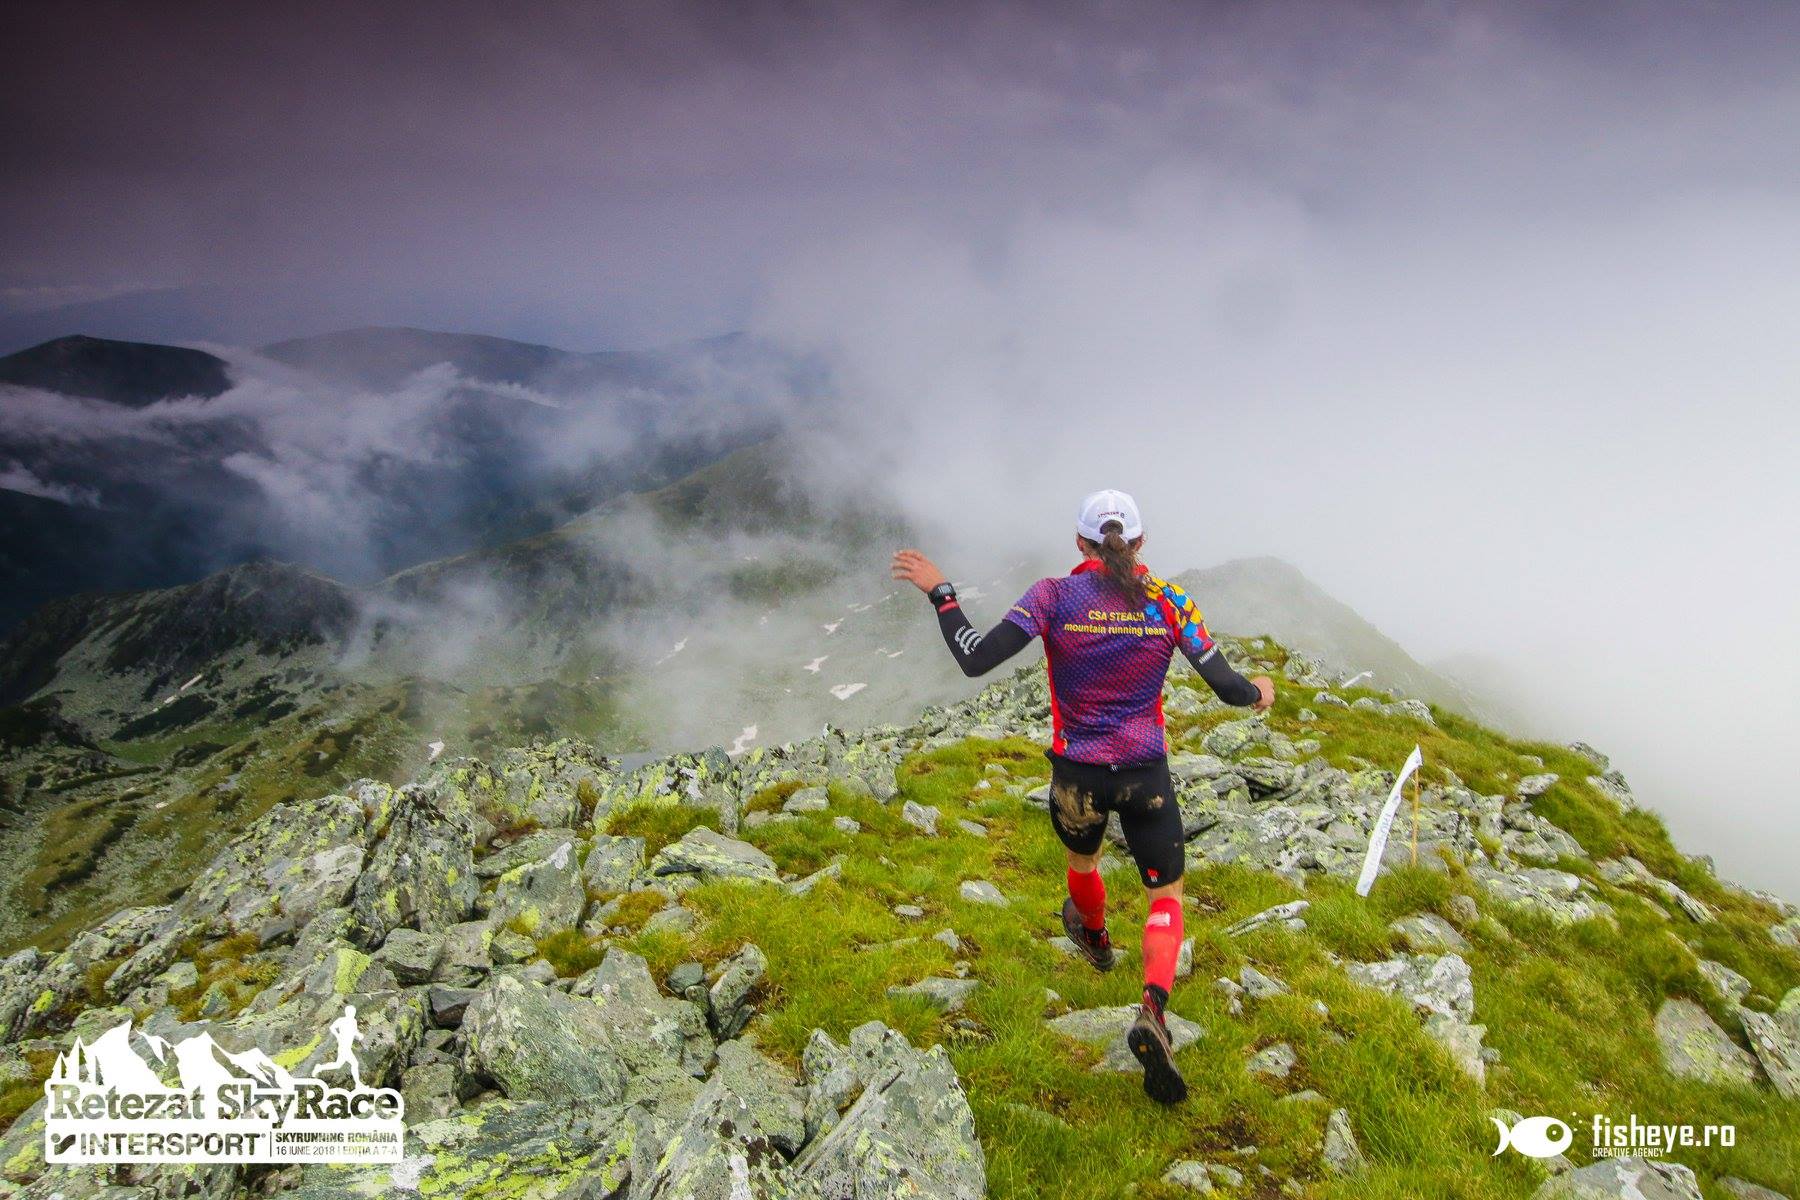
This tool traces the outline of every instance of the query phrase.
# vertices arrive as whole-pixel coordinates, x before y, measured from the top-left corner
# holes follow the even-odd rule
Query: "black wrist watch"
[[[945,603],[956,598],[956,591],[952,584],[947,581],[934,586],[927,594],[928,599],[935,609],[941,608]]]

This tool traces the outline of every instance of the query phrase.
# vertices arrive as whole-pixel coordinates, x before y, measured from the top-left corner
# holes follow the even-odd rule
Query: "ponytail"
[[[1141,607],[1149,601],[1138,570],[1137,550],[1142,540],[1127,541],[1123,536],[1123,526],[1119,521],[1109,520],[1101,526],[1103,541],[1098,544],[1084,537],[1083,542],[1097,553],[1108,575],[1127,595],[1134,606]]]

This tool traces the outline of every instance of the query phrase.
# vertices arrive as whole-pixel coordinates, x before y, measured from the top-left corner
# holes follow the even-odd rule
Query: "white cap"
[[[1103,525],[1110,521],[1118,521],[1122,526],[1122,535],[1128,542],[1137,538],[1143,534],[1142,521],[1135,501],[1130,495],[1122,491],[1107,489],[1090,494],[1082,503],[1077,518],[1077,531],[1092,542],[1104,541]]]

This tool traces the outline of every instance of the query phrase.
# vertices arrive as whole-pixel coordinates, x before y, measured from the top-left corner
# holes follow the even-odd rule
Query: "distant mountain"
[[[1342,602],[1329,595],[1290,563],[1271,557],[1236,559],[1202,570],[1190,570],[1174,578],[1198,600],[1210,626],[1241,636],[1265,634],[1322,661],[1341,681],[1352,673],[1371,672],[1361,686],[1384,691],[1391,689],[1485,719],[1484,707],[1473,693],[1459,683],[1419,663],[1400,646]]]
[[[0,383],[96,399],[131,407],[142,407],[164,400],[186,397],[213,398],[232,386],[225,361],[211,354],[191,348],[120,341],[77,335],[54,339],[0,358]]]
[[[645,352],[582,354],[488,337],[405,329],[364,329],[279,343],[230,363],[200,350],[67,338],[0,360],[0,563],[9,581],[0,601],[0,632],[46,600],[82,591],[167,586],[262,556],[296,560],[356,583],[412,565],[547,530],[623,491],[655,487],[779,430],[787,406],[812,385],[799,365],[746,338],[721,338]],[[148,406],[175,395],[222,396],[233,381],[243,386],[216,410],[161,413]],[[116,404],[119,414],[8,393],[9,386]]]

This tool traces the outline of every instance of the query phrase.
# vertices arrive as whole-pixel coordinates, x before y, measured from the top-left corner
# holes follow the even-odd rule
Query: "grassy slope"
[[[1294,720],[1301,699],[1289,689],[1274,713],[1276,727],[1326,736],[1331,758],[1397,763],[1417,738],[1432,766],[1447,765],[1484,790],[1536,769],[1519,756],[1536,754],[1565,779],[1536,804],[1599,857],[1629,851],[1722,911],[1718,926],[1701,927],[1653,913],[1661,902],[1598,884],[1619,913],[1621,933],[1594,922],[1566,932],[1487,902],[1460,873],[1408,869],[1383,876],[1367,901],[1336,880],[1310,883],[1310,929],[1225,938],[1229,922],[1301,894],[1270,875],[1234,867],[1189,871],[1188,932],[1196,938],[1195,974],[1177,987],[1172,1007],[1208,1031],[1180,1060],[1194,1093],[1187,1106],[1166,1115],[1148,1106],[1134,1076],[1089,1074],[1091,1054],[1046,1030],[1046,985],[1077,1007],[1134,1002],[1139,985],[1135,942],[1145,908],[1133,871],[1121,862],[1108,873],[1115,937],[1134,951],[1125,968],[1101,977],[1049,947],[1062,894],[1062,853],[1042,813],[1002,791],[989,763],[1035,783],[1046,773],[1038,748],[1020,742],[963,744],[913,758],[902,775],[906,796],[942,808],[941,836],[927,839],[898,820],[897,808],[837,795],[832,811],[749,833],[785,870],[810,871],[842,855],[844,876],[799,899],[774,889],[710,884],[686,898],[707,916],[695,938],[640,934],[636,944],[659,972],[692,955],[712,961],[753,940],[769,953],[772,986],[760,1035],[768,1050],[794,1063],[815,1025],[841,1037],[862,1020],[884,1019],[918,1042],[946,1041],[971,1097],[996,1197],[1173,1195],[1157,1178],[1173,1159],[1198,1158],[1299,1177],[1317,1197],[1522,1197],[1537,1185],[1536,1166],[1516,1154],[1493,1158],[1492,1107],[1566,1116],[1584,1149],[1589,1113],[1651,1121],[1735,1123],[1737,1148],[1681,1154],[1705,1179],[1729,1172],[1792,1192],[1800,1186],[1800,1109],[1766,1089],[1744,1092],[1673,1080],[1659,1068],[1651,1018],[1666,994],[1687,995],[1723,1015],[1679,938],[1746,974],[1768,998],[1800,982],[1800,961],[1767,940],[1767,907],[1725,889],[1675,851],[1655,817],[1622,813],[1580,781],[1591,769],[1558,746],[1516,743],[1440,713],[1440,727],[1328,707],[1309,727]],[[1502,1055],[1484,1091],[1462,1076],[1402,1002],[1353,985],[1325,952],[1367,961],[1397,949],[1386,924],[1412,911],[1441,911],[1455,892],[1474,894],[1485,916],[1471,932],[1477,1017]],[[967,1011],[991,1037],[967,1037],[920,1001],[886,996],[886,987],[950,971],[953,955],[927,935],[950,925],[982,985]],[[1351,1182],[1317,1175],[1317,1148],[1330,1106],[1346,1105],[1373,1169]],[[1228,1017],[1207,983],[1249,962],[1288,982],[1295,991]],[[1293,1044],[1301,1065],[1278,1087],[1250,1078],[1242,1064],[1255,1049],[1281,1039]],[[615,823],[666,839],[699,816],[647,809]],[[961,901],[959,881],[989,878],[1014,902],[998,911]],[[890,907],[910,901],[928,910],[921,923],[896,918]],[[1281,1103],[1281,1095],[1310,1086],[1327,1102]],[[863,823],[861,834],[845,835],[829,819],[847,813]],[[960,816],[986,823],[986,840],[956,830]],[[1253,1144],[1257,1155],[1241,1161],[1233,1150]],[[1177,741],[1192,730],[1174,720]]]

